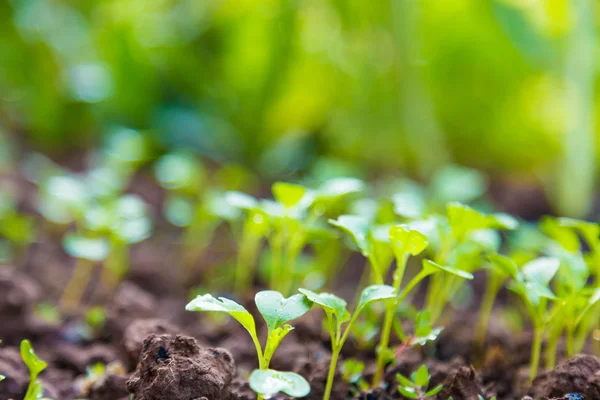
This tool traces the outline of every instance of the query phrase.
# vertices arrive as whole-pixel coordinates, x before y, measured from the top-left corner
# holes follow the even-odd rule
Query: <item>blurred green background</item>
[[[238,161],[269,179],[290,177],[324,161],[344,163],[371,176],[401,172],[424,180],[448,161],[475,167],[490,174],[543,185],[553,205],[563,214],[588,215],[593,197],[598,162],[596,76],[598,65],[598,9],[594,0],[160,0],[9,0],[0,2],[0,128],[28,148],[60,157],[98,144],[104,135],[119,126],[150,132],[165,148],[185,146],[218,161]]]

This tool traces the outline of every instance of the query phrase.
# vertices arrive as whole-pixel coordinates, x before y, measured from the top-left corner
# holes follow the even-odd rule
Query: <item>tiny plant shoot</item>
[[[560,263],[559,259],[548,257],[541,257],[524,265],[509,284],[508,288],[513,291],[522,298],[532,323],[534,331],[533,343],[531,348],[530,371],[529,379],[531,383],[536,376],[539,365],[540,355],[543,337],[545,330],[548,325],[550,317],[548,310],[548,301],[557,299],[549,286],[551,281],[554,277],[558,270]]]
[[[353,326],[361,311],[369,304],[376,301],[395,298],[396,292],[393,287],[385,285],[373,285],[364,289],[361,294],[357,308],[351,316],[346,307],[346,302],[342,299],[330,293],[322,293],[318,294],[306,289],[299,289],[309,300],[323,308],[327,319],[326,324],[330,334],[332,346],[332,355],[323,400],[328,400],[330,396],[335,374],[338,357],[343,346],[351,331]],[[349,322],[344,329],[342,324]]]
[[[21,358],[29,370],[30,376],[30,380],[24,400],[35,400],[41,398],[43,395],[43,389],[40,381],[37,379],[39,375],[47,366],[46,362],[38,358],[32,347],[30,342],[27,340],[22,340],[20,347]]]
[[[215,298],[211,294],[199,295],[186,306],[187,311],[211,311],[228,313],[242,325],[250,335],[255,346],[258,360],[259,370],[264,371],[255,376],[253,385],[258,391],[260,400],[263,395],[272,396],[271,389],[276,387],[285,392],[291,391],[295,393],[301,392],[308,384],[298,383],[305,380],[300,375],[289,372],[279,376],[280,372],[269,370],[269,366],[272,356],[283,339],[294,328],[287,323],[305,314],[311,307],[311,303],[302,293],[287,298],[275,291],[261,291],[255,295],[255,304],[266,323],[268,330],[266,344],[262,347],[257,334],[255,321],[253,317],[244,307],[233,301],[223,297]],[[268,384],[269,377],[279,382],[275,387]],[[281,385],[287,382],[287,387]],[[261,393],[264,389],[267,393]]]
[[[429,383],[431,377],[427,368],[425,365],[421,365],[417,370],[411,374],[410,379],[399,373],[395,375],[399,384],[398,389],[399,393],[403,396],[410,399],[423,400],[433,397],[442,390],[443,385],[439,385],[429,390],[428,391]]]

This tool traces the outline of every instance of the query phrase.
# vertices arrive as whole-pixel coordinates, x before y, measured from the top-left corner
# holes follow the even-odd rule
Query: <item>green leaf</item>
[[[559,259],[552,257],[541,257],[522,266],[522,271],[524,276],[527,281],[534,282],[541,286],[548,286],[548,285],[558,270],[560,263]]]
[[[395,225],[390,228],[389,233],[389,239],[396,255],[398,256],[402,254],[408,253],[414,256],[419,254],[426,249],[429,243],[427,237],[418,231],[412,229],[405,225]]]
[[[4,375],[0,375],[0,382],[4,380],[6,377]]]
[[[453,267],[440,265],[428,259],[424,259],[422,262],[423,268],[424,271],[431,274],[436,272],[443,271],[462,278],[470,280],[474,279],[473,274]]]
[[[281,342],[285,337],[290,332],[294,329],[291,325],[287,324],[276,328],[269,332],[267,340],[265,347],[263,356],[265,360],[270,360],[275,351],[278,347]]]
[[[364,307],[366,307],[369,303],[380,300],[390,299],[396,297],[397,293],[393,287],[388,285],[372,285],[365,288],[362,292],[360,296],[357,308],[356,313],[360,313]]]
[[[328,311],[333,312],[336,316],[338,320],[343,321],[347,320],[349,316],[348,312],[346,308],[347,304],[346,301],[335,295],[330,293],[322,293],[318,294],[309,290],[300,288],[299,291],[307,297],[311,301],[319,305]]]
[[[400,373],[397,373],[395,376],[400,385],[406,387],[411,388],[414,386],[414,382]]]
[[[194,209],[194,205],[190,198],[174,194],[169,194],[163,206],[164,210],[164,214],[167,220],[174,225],[180,227],[189,226],[193,219],[195,210]]]
[[[516,279],[519,273],[518,267],[514,261],[510,258],[496,253],[488,255],[488,258],[494,267],[495,271],[503,276],[512,278]]]
[[[304,397],[310,393],[310,386],[306,380],[301,376],[292,372],[282,372],[270,369],[265,370],[254,370],[249,379],[250,388],[261,395],[270,397],[281,392],[293,397]]]
[[[273,184],[272,189],[273,195],[276,201],[282,204],[287,208],[293,207],[299,203],[307,192],[306,188],[302,186],[288,183],[281,182],[277,182]]]
[[[572,218],[561,217],[556,220],[560,226],[567,227],[574,229],[579,233],[590,247],[590,248],[594,249],[598,247],[599,238],[600,234],[600,226],[596,223],[586,221]]]
[[[358,382],[361,378],[365,368],[365,363],[355,359],[346,359],[341,364],[340,371],[344,380],[349,383],[354,383]]]
[[[169,190],[177,190],[192,195],[197,194],[200,189],[205,177],[205,172],[201,164],[196,156],[189,152],[178,152],[165,155],[155,163],[155,175],[161,186]]]
[[[414,382],[419,386],[425,388],[427,387],[429,383],[430,377],[427,367],[423,364],[417,370],[415,374],[415,377]]]
[[[419,185],[407,183],[408,184],[404,184],[400,192],[393,194],[391,198],[393,203],[395,213],[399,216],[412,219],[421,218],[425,212],[426,205],[423,191]]]
[[[361,252],[363,256],[368,257],[370,252],[369,238],[368,238],[371,228],[369,221],[365,217],[352,215],[342,215],[336,220],[329,219],[329,223],[345,231],[350,235]]]
[[[327,180],[325,183],[320,186],[316,195],[318,199],[331,199],[341,197],[352,193],[356,193],[364,190],[365,186],[364,182],[359,179],[353,178],[347,178],[341,177]]]
[[[110,248],[108,240],[102,237],[89,237],[72,233],[67,233],[63,239],[63,246],[66,252],[73,257],[94,261],[100,261],[105,259],[108,255]]]
[[[452,233],[456,238],[461,239],[469,233],[476,230],[483,229],[497,229],[508,230],[515,229],[518,225],[518,221],[512,217],[506,214],[494,214],[488,215],[479,212],[470,207],[460,203],[451,203],[447,205],[448,220],[452,229]]]
[[[21,357],[23,361],[29,369],[30,375],[32,381],[36,379],[39,374],[47,367],[47,363],[39,358],[34,351],[29,340],[21,340],[20,351]]]
[[[418,395],[415,388],[412,387],[408,387],[398,386],[398,391],[405,397],[412,399],[418,399]]]
[[[434,396],[442,390],[443,386],[444,385],[439,385],[434,388],[430,390],[425,393],[425,397],[432,397]]]
[[[256,331],[254,318],[252,316],[244,307],[233,301],[223,297],[215,298],[209,294],[200,295],[188,303],[185,308],[188,311],[207,311],[226,312],[239,322],[253,337],[256,337]]]
[[[306,296],[302,294],[294,295],[286,299],[281,293],[274,291],[269,290],[258,292],[255,297],[255,302],[259,311],[265,320],[267,324],[269,332],[270,332],[286,323],[303,315],[310,309],[312,304]]]
[[[435,174],[432,180],[430,188],[431,192],[431,197],[439,204],[445,204],[453,201],[466,203],[471,202],[485,193],[487,184],[484,176],[478,170],[452,165],[448,165]]]
[[[539,225],[541,230],[548,236],[562,246],[566,250],[570,252],[577,252],[580,248],[580,240],[576,233],[567,225],[563,225],[556,218],[548,217],[544,217]]]

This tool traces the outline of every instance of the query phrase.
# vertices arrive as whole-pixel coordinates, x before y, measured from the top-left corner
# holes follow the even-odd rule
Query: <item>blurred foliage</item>
[[[324,159],[341,160],[377,171],[403,169],[424,178],[449,160],[493,172],[518,173],[543,179],[551,189],[589,194],[560,184],[569,180],[555,170],[584,171],[576,184],[589,187],[596,161],[594,111],[600,104],[594,100],[596,62],[589,62],[597,51],[595,17],[598,12],[592,0],[506,0],[480,1],[394,0],[375,2],[356,0],[90,0],[11,0],[0,3],[0,120],[6,130],[23,136],[29,146],[62,155],[75,147],[87,147],[118,125],[151,132],[161,147],[188,147],[217,160],[241,162],[271,179],[305,169]],[[574,51],[583,42],[592,55]],[[582,128],[571,128],[573,118],[585,122]],[[573,158],[574,151],[588,154]],[[573,68],[582,57],[582,68]]]

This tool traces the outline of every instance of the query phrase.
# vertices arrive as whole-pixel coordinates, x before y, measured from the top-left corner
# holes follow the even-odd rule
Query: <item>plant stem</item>
[[[574,328],[575,327],[570,324],[566,326],[566,352],[568,357],[572,357],[575,354],[574,349]]]
[[[88,284],[93,268],[93,262],[79,258],[76,261],[75,268],[67,285],[59,302],[60,306],[66,311],[75,311],[79,306],[85,290]]]
[[[534,336],[531,351],[530,371],[529,380],[530,384],[534,380],[537,375],[541,350],[543,335],[543,328],[538,325],[534,326]]]
[[[327,380],[325,391],[323,396],[323,400],[329,400],[335,375],[337,364],[339,353],[341,349],[336,346],[332,346],[332,353],[330,365]]]
[[[545,351],[545,361],[546,359],[545,366],[546,370],[551,370],[555,368],[556,362],[557,349],[560,335],[550,339],[549,338]]]

